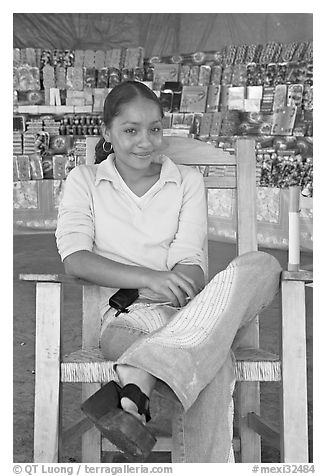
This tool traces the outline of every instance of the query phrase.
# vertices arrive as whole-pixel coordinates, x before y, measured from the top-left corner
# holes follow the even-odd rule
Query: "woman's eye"
[[[136,130],[132,128],[129,128],[124,131],[129,134],[133,134],[137,131]]]
[[[161,131],[161,127],[154,127],[153,129],[152,127],[152,132],[155,133],[157,133]]]

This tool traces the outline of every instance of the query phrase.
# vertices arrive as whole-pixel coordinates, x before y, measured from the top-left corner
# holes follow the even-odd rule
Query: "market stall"
[[[13,144],[14,166],[14,225],[16,231],[54,231],[56,224],[56,215],[65,180],[71,169],[86,162],[87,137],[100,136],[101,114],[104,99],[110,88],[127,79],[143,80],[160,97],[165,111],[164,134],[186,136],[213,143],[216,147],[231,148],[236,137],[249,135],[256,138],[258,226],[258,237],[261,246],[286,248],[288,232],[288,187],[299,184],[303,196],[312,197],[313,87],[312,15],[306,14],[164,14],[14,14],[14,71],[14,125]],[[230,190],[209,193],[210,240],[233,240],[235,235],[234,222],[234,198]],[[312,250],[312,209],[301,213],[301,243],[303,248]],[[229,174],[228,168],[215,168],[204,172],[211,174]]]

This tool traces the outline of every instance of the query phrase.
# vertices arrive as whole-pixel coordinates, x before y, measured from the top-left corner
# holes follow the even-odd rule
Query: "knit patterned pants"
[[[178,311],[170,306],[157,306],[135,303],[128,314],[110,321],[101,338],[101,349],[106,358],[115,360],[117,364],[127,364],[144,370],[158,378],[157,389],[175,397],[175,414],[173,420],[173,462],[233,462],[232,439],[233,402],[232,397],[235,382],[232,344],[239,329],[247,324],[265,307],[271,302],[279,288],[281,267],[275,258],[269,254],[261,252],[249,252],[234,259],[226,269],[216,275],[194,299]]]

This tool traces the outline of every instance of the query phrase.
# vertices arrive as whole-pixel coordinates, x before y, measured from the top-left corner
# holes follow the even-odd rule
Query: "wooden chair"
[[[102,437],[87,419],[83,419],[63,432],[60,422],[60,393],[62,384],[66,382],[82,382],[82,401],[93,393],[104,383],[112,378],[112,362],[105,362],[99,350],[100,316],[97,307],[98,286],[66,275],[38,275],[22,274],[20,279],[36,282],[36,348],[34,438],[34,462],[58,462],[60,445],[73,436],[82,432],[82,462],[101,462],[102,451],[114,451],[115,447]],[[280,448],[283,462],[308,462],[305,332],[304,283],[312,278],[310,271],[283,271],[281,288],[282,292],[282,333],[280,356],[259,349],[259,330],[258,315],[242,339],[241,346],[236,353],[236,368],[238,391],[239,439],[234,440],[234,450],[240,450],[241,462],[261,462],[261,435]],[[237,254],[257,250],[256,213],[256,161],[254,140],[246,138],[236,140],[234,149],[226,151],[195,140],[165,137],[165,151],[175,162],[196,166],[227,166],[237,170],[232,176],[208,175],[205,167],[205,184],[207,188],[230,188],[235,190],[237,206]],[[83,314],[82,349],[67,356],[61,356],[60,335],[60,324],[62,316],[62,286],[77,285],[83,287]],[[282,402],[281,435],[260,417],[260,381],[282,381]],[[153,451],[168,451],[171,447],[171,438],[165,435],[158,435],[158,441]],[[93,161],[94,143],[87,142],[88,157]]]

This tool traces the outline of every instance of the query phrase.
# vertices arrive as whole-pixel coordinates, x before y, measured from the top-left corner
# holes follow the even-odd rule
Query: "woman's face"
[[[157,156],[162,142],[163,133],[160,109],[153,101],[141,98],[138,98],[122,106],[119,115],[114,118],[110,127],[105,130],[104,136],[106,140],[112,144],[114,151],[117,163],[126,169],[143,170],[150,166]]]

